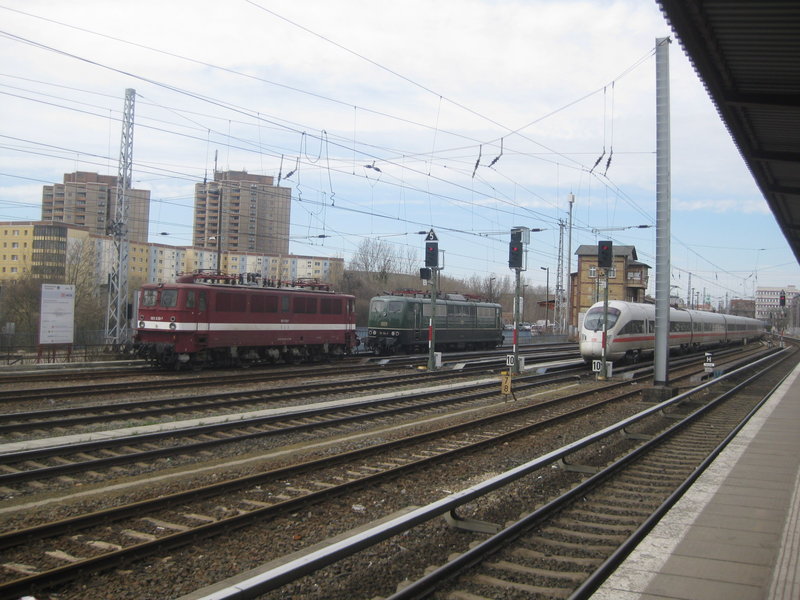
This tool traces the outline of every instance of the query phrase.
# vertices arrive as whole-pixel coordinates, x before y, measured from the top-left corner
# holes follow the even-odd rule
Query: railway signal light
[[[602,268],[611,268],[613,265],[613,246],[612,241],[598,241],[598,266]]]
[[[509,261],[508,259],[509,268],[523,268],[523,244],[520,242],[511,241],[509,245]]]
[[[438,267],[438,243],[434,242],[428,241],[425,247],[425,267]]]
[[[779,304],[782,308],[786,306],[786,298],[785,291],[781,289],[779,300]]]

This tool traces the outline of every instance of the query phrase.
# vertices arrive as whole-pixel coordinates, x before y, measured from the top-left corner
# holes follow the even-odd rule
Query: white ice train
[[[710,312],[670,308],[669,346],[672,351],[691,352],[714,346],[736,343],[743,343],[762,338],[766,331],[764,322],[756,319]],[[636,362],[642,355],[653,354],[655,339],[655,305],[616,301],[609,301],[606,349],[606,359],[614,361],[625,358],[628,362]],[[581,327],[579,342],[581,355],[586,362],[602,357],[604,308],[603,301],[595,304],[587,311]]]

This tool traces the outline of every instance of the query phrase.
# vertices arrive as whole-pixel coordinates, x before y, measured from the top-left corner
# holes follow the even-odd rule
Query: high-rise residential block
[[[105,235],[110,233],[110,227],[115,218],[117,203],[117,177],[95,173],[78,171],[74,173],[65,174],[63,183],[43,186],[42,203],[42,220],[85,227],[94,234]],[[128,209],[127,238],[130,242],[147,243],[148,239],[150,196],[150,190],[129,189],[127,195]]]
[[[274,177],[248,174],[244,171],[215,171],[213,181],[195,184],[194,234],[193,245],[200,248],[219,249],[223,252],[250,252],[276,254],[287,254],[289,246],[289,225],[291,198],[291,188],[274,186]]]

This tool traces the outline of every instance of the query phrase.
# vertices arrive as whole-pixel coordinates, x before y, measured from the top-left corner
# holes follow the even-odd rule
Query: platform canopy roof
[[[678,41],[689,57],[776,219],[795,256],[800,264],[800,0],[657,0]]]

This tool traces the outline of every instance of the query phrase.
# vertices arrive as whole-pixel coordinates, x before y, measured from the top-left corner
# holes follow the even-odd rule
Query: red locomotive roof
[[[301,278],[291,281],[264,279],[258,274],[251,273],[238,275],[223,274],[215,272],[201,272],[179,274],[175,283],[189,283],[234,286],[240,286],[248,288],[258,287],[263,288],[298,289],[309,291],[322,291],[331,292],[330,285],[313,278]]]

